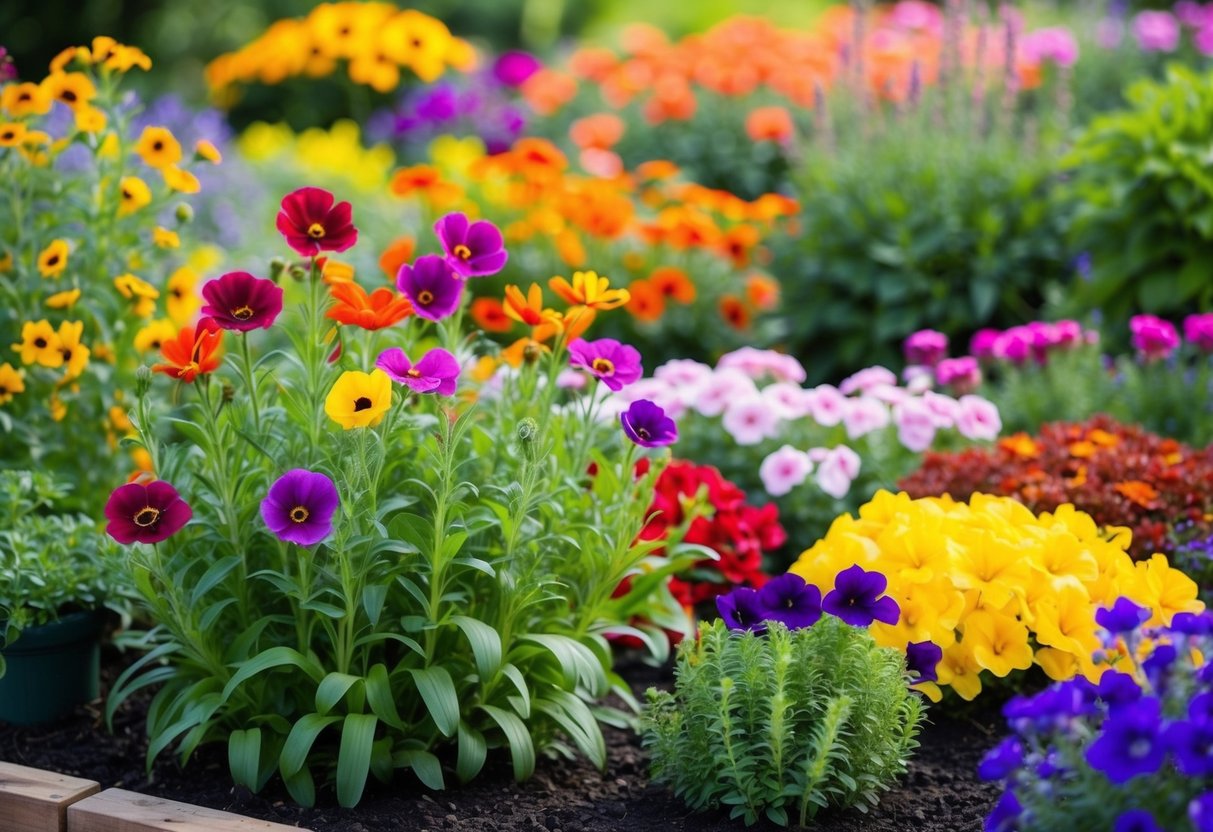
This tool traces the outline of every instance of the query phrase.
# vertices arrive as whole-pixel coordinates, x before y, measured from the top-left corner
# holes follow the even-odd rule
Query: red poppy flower
[[[352,247],[357,242],[357,230],[352,222],[352,208],[349,202],[334,203],[334,196],[329,191],[313,187],[303,187],[283,197],[277,220],[277,228],[291,247],[301,256],[312,257],[323,251],[342,252]]]

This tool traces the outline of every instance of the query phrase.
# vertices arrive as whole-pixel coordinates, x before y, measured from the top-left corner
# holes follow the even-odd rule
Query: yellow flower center
[[[322,239],[325,235],[325,228],[319,223],[313,223],[308,227],[307,232],[308,236],[314,239]]]
[[[254,314],[254,310],[246,304],[231,311],[232,316],[238,320],[245,321],[250,319]]]
[[[417,299],[420,304],[424,305],[428,305],[433,302],[434,298],[433,294],[428,290],[423,290],[418,293]]]
[[[303,523],[308,519],[310,514],[307,508],[303,506],[296,506],[290,511],[289,515],[291,520],[296,523]]]
[[[365,396],[361,396],[356,399],[354,403],[354,411],[357,412],[371,408],[372,404],[371,399]]]
[[[458,244],[452,249],[453,254],[463,260],[467,260],[470,259],[472,253],[469,247],[463,244]]]
[[[149,506],[142,509],[133,516],[133,522],[138,526],[142,528],[146,528],[156,524],[161,512],[157,509]]]
[[[406,373],[407,376],[411,378],[420,378],[421,376],[420,372],[414,368],[413,369],[409,369]]]
[[[605,358],[599,357],[592,361],[591,366],[594,372],[603,375],[612,375],[615,369],[613,362]]]

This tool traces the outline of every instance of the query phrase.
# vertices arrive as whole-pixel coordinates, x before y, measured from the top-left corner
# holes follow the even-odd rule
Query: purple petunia
[[[119,543],[159,543],[179,531],[192,517],[192,511],[173,486],[164,481],[156,480],[145,485],[138,482],[129,483],[114,490],[105,505],[104,513],[108,521],[106,532]]]
[[[201,314],[210,317],[223,329],[246,332],[259,328],[270,328],[283,308],[283,290],[270,280],[256,277],[246,272],[237,271],[225,274],[204,284],[201,293],[206,302]]]
[[[1101,676],[1098,686],[1099,697],[1108,707],[1110,712],[1114,714],[1124,707],[1129,706],[1138,701],[1143,696],[1141,688],[1132,675],[1110,669]]]
[[[632,442],[642,447],[658,447],[667,446],[677,441],[678,437],[677,426],[673,419],[666,415],[665,410],[648,399],[639,399],[631,404],[620,416],[621,424],[625,433]]]
[[[984,827],[985,832],[1017,832],[1017,823],[1020,819],[1023,812],[1022,807],[1012,789],[1006,789],[985,822]]]
[[[757,590],[745,587],[739,587],[727,594],[717,596],[716,603],[719,614],[729,629],[741,631],[766,632],[766,610],[761,601]]]
[[[1188,805],[1188,816],[1196,832],[1213,832],[1213,791],[1207,792],[1192,800]]]
[[[461,368],[456,358],[449,352],[440,348],[432,349],[413,365],[402,348],[396,347],[382,351],[378,357],[375,366],[385,371],[392,380],[408,387],[415,393],[428,393],[435,392],[440,395],[449,396],[455,393]]]
[[[463,277],[478,277],[496,274],[505,266],[508,256],[501,231],[492,223],[486,220],[471,222],[464,213],[452,213],[444,216],[435,223],[434,229],[445,253],[445,260],[452,270]]]
[[[978,776],[985,781],[997,781],[1007,779],[1023,762],[1024,751],[1022,743],[1015,737],[1007,737],[985,755],[980,762],[978,769]]]
[[[411,265],[405,264],[400,267],[397,278],[397,287],[411,302],[417,315],[432,321],[439,321],[451,315],[460,305],[464,283],[444,259],[436,255],[425,255],[420,257]]]
[[[1103,725],[1101,733],[1086,751],[1086,761],[1095,769],[1104,773],[1112,783],[1121,784],[1138,775],[1156,772],[1164,761],[1166,750],[1161,735],[1161,703],[1157,698],[1145,698],[1109,717]]]
[[[786,573],[772,579],[758,591],[758,598],[766,619],[780,621],[790,630],[809,628],[821,618],[821,591],[815,586],[809,584],[800,576],[793,573]]]
[[[280,539],[303,546],[316,545],[332,533],[332,517],[339,504],[338,492],[332,480],[323,474],[302,469],[291,469],[273,483],[260,507],[262,517],[268,528]]]
[[[922,642],[909,642],[906,648],[907,669],[914,677],[916,683],[938,681],[937,667],[942,658],[942,647],[929,641]]]
[[[613,391],[618,391],[640,379],[643,373],[640,353],[633,347],[612,339],[606,338],[590,341],[578,338],[569,343],[569,361],[571,366],[583,368]]]
[[[1134,809],[1125,812],[1118,816],[1113,827],[1113,832],[1163,832],[1152,814],[1146,810]]]
[[[1187,721],[1178,721],[1169,724],[1163,732],[1163,737],[1167,748],[1174,756],[1176,765],[1183,774],[1192,777],[1207,777],[1213,774],[1213,725],[1207,722]]]
[[[1096,622],[1107,631],[1112,634],[1122,634],[1131,632],[1135,630],[1150,617],[1150,611],[1134,603],[1126,597],[1121,597],[1116,600],[1111,608],[1099,608],[1095,614]]]
[[[835,588],[824,597],[822,610],[834,615],[852,626],[867,627],[875,620],[892,625],[897,623],[900,615],[900,608],[892,598],[883,595],[887,586],[887,578],[878,572],[868,572],[857,564],[839,573],[835,580]]]

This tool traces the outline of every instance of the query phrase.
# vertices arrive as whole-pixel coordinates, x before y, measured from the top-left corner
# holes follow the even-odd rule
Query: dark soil
[[[352,811],[335,806],[329,793],[314,810],[294,807],[283,789],[272,782],[260,795],[231,785],[223,747],[202,748],[184,771],[169,754],[162,755],[150,778],[145,773],[144,713],[151,696],[144,690],[127,701],[115,716],[113,735],[106,732],[101,702],[83,706],[65,720],[48,726],[19,727],[0,724],[0,760],[97,780],[105,787],[123,788],[324,832],[390,832],[396,830],[535,832],[633,832],[693,830],[721,832],[745,829],[722,812],[692,814],[662,787],[648,783],[646,758],[634,734],[607,728],[608,764],[604,773],[583,761],[541,760],[534,779],[522,785],[513,783],[507,759],[492,760],[479,779],[467,787],[429,793],[407,774],[388,787],[371,780],[361,805]],[[997,788],[978,781],[974,771],[983,753],[998,741],[999,719],[991,709],[963,718],[944,716],[941,708],[920,736],[921,746],[906,777],[870,813],[845,812],[819,818],[814,828],[823,832],[965,832],[982,829],[982,821],[997,798]],[[104,658],[102,694],[126,662],[114,652]],[[656,681],[649,669],[631,675],[637,688]],[[753,829],[778,829],[764,822]]]

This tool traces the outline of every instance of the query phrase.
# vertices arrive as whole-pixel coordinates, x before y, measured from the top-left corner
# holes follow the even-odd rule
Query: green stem
[[[239,336],[242,358],[241,369],[248,393],[254,419],[254,429],[257,436],[261,436],[261,427],[258,394],[255,379],[255,375],[253,362],[248,344],[249,335],[246,331]]]

